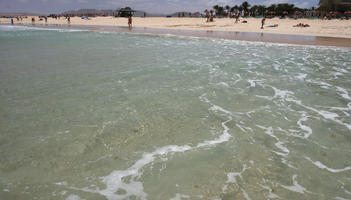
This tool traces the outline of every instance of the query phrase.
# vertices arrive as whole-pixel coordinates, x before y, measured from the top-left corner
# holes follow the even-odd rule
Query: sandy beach
[[[225,31],[266,33],[283,34],[295,35],[316,36],[346,38],[351,38],[351,20],[336,20],[338,19],[331,20],[309,19],[281,19],[275,18],[266,20],[264,29],[261,29],[261,19],[251,18],[241,18],[240,23],[235,23],[235,19],[231,19],[227,18],[217,19],[213,22],[206,22],[206,18],[176,18],[154,17],[145,18],[135,17],[133,20],[133,27],[142,27],[164,29],[193,30]],[[77,17],[71,17],[71,25],[86,25],[127,27],[127,18],[101,17],[89,18],[88,20]],[[49,18],[47,24],[67,24],[67,20],[63,17],[60,19],[55,19]],[[21,21],[14,20],[14,24],[31,24],[31,16]],[[311,27],[295,27],[293,26],[300,23],[307,24]],[[44,20],[40,21],[37,16],[36,18],[35,24],[45,24]],[[10,23],[10,19],[0,19],[0,23]],[[279,25],[276,27],[269,27],[276,24]],[[248,23],[241,23],[245,20]]]

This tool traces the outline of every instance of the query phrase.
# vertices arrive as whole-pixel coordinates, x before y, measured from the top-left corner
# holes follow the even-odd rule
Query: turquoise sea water
[[[71,200],[80,199],[93,200],[146,199],[151,200],[214,199],[351,199],[351,49],[289,45],[195,38],[70,30],[37,29],[24,27],[0,26],[0,199],[64,199]]]

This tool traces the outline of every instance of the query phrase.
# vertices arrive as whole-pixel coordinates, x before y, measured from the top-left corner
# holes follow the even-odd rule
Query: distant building
[[[342,12],[351,10],[351,0],[320,0],[319,5],[321,6],[317,9],[320,11],[327,11],[325,12],[332,11],[340,11]]]
[[[348,11],[351,10],[351,0],[340,0],[339,5],[339,7],[345,9],[345,11],[348,10]]]

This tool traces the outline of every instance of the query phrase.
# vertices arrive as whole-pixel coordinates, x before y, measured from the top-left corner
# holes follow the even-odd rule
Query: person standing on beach
[[[128,27],[131,28],[132,28],[132,16],[129,16],[128,21]]]
[[[35,20],[33,16],[31,20],[32,24],[33,26],[35,24]]]
[[[70,23],[70,16],[67,16],[67,19],[69,25]]]
[[[45,22],[46,24],[47,22],[47,16],[44,16]]]
[[[262,30],[265,23],[266,18],[264,16],[261,22],[261,28]]]
[[[14,21],[12,17],[11,19],[11,25],[15,24],[14,23]]]

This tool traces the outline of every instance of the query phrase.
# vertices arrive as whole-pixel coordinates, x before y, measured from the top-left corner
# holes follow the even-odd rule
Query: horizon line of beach
[[[61,19],[49,19],[47,22],[39,21],[37,17],[33,26],[31,20],[32,16],[19,21],[15,21],[13,25],[57,28],[61,28],[65,29],[70,28],[116,32],[125,32],[155,34],[170,34],[178,36],[189,36],[211,38],[237,40],[265,42],[289,44],[327,46],[351,47],[351,20],[330,20],[308,19],[267,19],[264,29],[260,29],[261,20],[253,18],[241,18],[240,23],[235,23],[235,20],[226,18],[222,19],[216,19],[215,22],[208,22],[203,18],[170,18],[152,17],[148,18],[138,17],[133,17],[133,28],[128,30],[127,18],[99,17],[87,19],[83,19],[79,17],[71,17],[69,24],[63,16]],[[0,24],[11,25],[10,19],[1,19]],[[300,23],[307,24],[311,27],[294,27],[294,23],[298,24]]]

